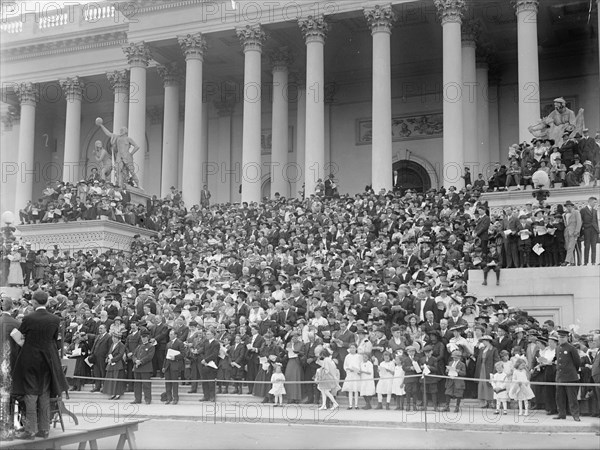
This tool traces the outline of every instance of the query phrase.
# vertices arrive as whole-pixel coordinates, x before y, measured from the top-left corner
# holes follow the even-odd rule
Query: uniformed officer
[[[153,369],[152,362],[155,352],[155,347],[149,342],[150,332],[147,328],[141,328],[140,333],[141,340],[142,342],[135,350],[132,357],[134,366],[133,371],[135,380],[150,380]],[[143,391],[146,404],[150,404],[152,399],[151,390],[151,382],[134,382],[134,400],[131,404],[140,404],[142,399],[142,389]]]
[[[558,347],[556,353],[556,383],[575,383],[579,382],[578,369],[580,365],[580,357],[577,349],[568,342],[569,330],[558,330]],[[578,386],[558,385],[556,388],[556,403],[559,414],[552,419],[566,419],[566,413],[567,399],[569,406],[570,412],[575,421],[580,421],[580,415],[579,406],[577,398]]]

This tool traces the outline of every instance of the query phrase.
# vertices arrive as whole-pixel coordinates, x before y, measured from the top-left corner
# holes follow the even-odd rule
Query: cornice
[[[3,62],[9,62],[75,52],[105,47],[117,46],[121,46],[127,43],[127,33],[124,31],[113,32],[72,38],[56,41],[11,48],[5,50],[0,53]]]

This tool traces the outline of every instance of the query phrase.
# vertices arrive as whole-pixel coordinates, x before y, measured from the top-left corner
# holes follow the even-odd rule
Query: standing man
[[[94,381],[95,385],[91,392],[97,392],[101,391],[102,385],[101,379],[105,378],[106,372],[106,361],[112,342],[111,336],[107,332],[106,325],[100,324],[98,327],[98,335],[96,338],[92,347],[90,359],[93,364],[92,370],[94,378],[98,378]]]
[[[568,330],[558,330],[558,347],[556,351],[556,377],[555,381],[558,383],[575,383],[579,382],[578,370],[580,366],[580,358],[578,350],[567,341],[570,333]],[[578,386],[570,386],[558,385],[556,388],[556,403],[559,414],[552,419],[566,419],[567,401],[569,405],[569,410],[575,421],[580,421],[580,417],[579,404],[577,398]]]
[[[7,366],[9,375],[12,372],[20,349],[19,345],[10,336],[11,332],[16,328],[18,329],[21,323],[10,315],[13,308],[13,300],[5,295],[2,299],[1,307],[2,311],[0,315],[0,365]],[[0,438],[4,440],[12,440],[14,424],[12,420],[14,413],[14,400],[11,398],[9,406],[9,413],[7,418],[3,417],[0,423]],[[8,382],[1,376],[2,385]]]
[[[36,437],[47,438],[49,434],[50,416],[50,398],[60,396],[63,391],[68,391],[68,385],[62,370],[58,352],[59,340],[60,319],[46,310],[46,305],[48,301],[48,293],[39,290],[34,293],[30,302],[35,311],[25,316],[19,330],[24,338],[22,350],[16,360],[13,375],[12,395],[19,395],[24,396],[26,411],[24,430],[16,434],[17,439],[23,439],[32,440]]]
[[[126,348],[126,375],[127,379],[134,379],[134,352],[142,342],[140,330],[138,329],[138,325],[136,321],[132,321],[129,325],[130,325],[130,331],[126,338],[125,344]],[[128,392],[134,391],[134,383],[129,383],[127,387]]]
[[[149,380],[153,371],[152,362],[155,350],[154,345],[149,343],[150,332],[145,328],[141,328],[140,333],[141,344],[135,349],[132,356],[133,362],[133,372],[135,380]],[[142,397],[142,391],[143,389],[145,403],[150,404],[152,399],[151,388],[151,383],[148,381],[142,382],[134,382],[134,400],[131,404],[140,404]]]
[[[175,330],[170,330],[169,335],[169,341],[166,347],[166,355],[162,371],[164,374],[166,382],[165,384],[167,397],[166,400],[166,404],[172,403],[176,405],[179,399],[178,394],[178,382],[170,382],[170,380],[179,380],[184,367],[183,358],[184,360],[184,344],[177,338]]]
[[[593,266],[596,262],[596,247],[598,240],[599,231],[598,212],[596,208],[597,198],[592,196],[588,200],[588,205],[584,206],[580,211],[581,221],[584,239],[584,265],[587,265],[589,261]],[[589,259],[591,249],[591,262]]]
[[[486,213],[486,209],[484,205],[479,205],[478,209],[480,216],[476,224],[474,232],[475,236],[479,238],[481,242],[482,255],[484,258],[487,257],[488,249],[489,234],[488,232],[491,222],[489,217]]]
[[[25,243],[25,249],[23,257],[23,261],[21,265],[22,267],[24,278],[24,285],[28,286],[33,275],[35,265],[36,257],[36,252],[32,250],[30,241]]]
[[[578,210],[574,208],[574,204],[569,200],[565,203],[566,210],[568,211],[564,213],[563,218],[565,226],[564,234],[565,240],[566,258],[563,265],[575,265],[575,249],[582,225],[581,215]]]
[[[215,385],[213,380],[216,379],[218,364],[218,360],[220,348],[220,343],[216,339],[212,329],[208,329],[206,333],[206,340],[204,357],[201,361],[203,368],[203,380],[202,387],[204,396],[203,400],[211,402],[215,400]]]
[[[207,185],[203,185],[203,188],[201,192],[201,197],[200,201],[202,209],[203,208],[208,208],[210,204],[211,193],[208,189]]]

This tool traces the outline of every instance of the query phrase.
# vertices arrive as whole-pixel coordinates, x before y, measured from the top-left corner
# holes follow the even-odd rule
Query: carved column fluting
[[[478,39],[480,32],[480,25],[478,21],[474,20],[467,20],[462,23],[461,34],[461,40],[463,91],[462,101],[463,113],[463,123],[464,165],[471,169],[472,178],[476,178],[481,169],[480,156],[478,153],[477,132],[477,95],[478,97],[476,70],[476,48]]]
[[[36,108],[39,98],[39,88],[37,84],[26,82],[18,85],[15,89],[21,106],[18,149],[18,176],[16,184],[15,207],[16,210],[24,208],[27,202],[32,199],[32,191],[34,178],[39,178],[39,174],[34,165],[35,120]]]
[[[113,118],[113,132],[118,133],[122,127],[127,127],[128,123],[129,101],[129,70],[125,69],[105,73],[109,82],[114,95]]]
[[[305,197],[315,193],[315,187],[320,178],[324,181],[325,171],[325,119],[324,96],[325,92],[324,71],[324,46],[326,37],[330,26],[322,15],[298,19],[299,26],[305,40],[307,52],[306,69],[306,129],[304,174],[305,178]]]
[[[66,107],[65,133],[64,148],[63,171],[62,177],[63,181],[75,184],[81,178],[80,169],[80,155],[81,141],[80,137],[81,131],[81,106],[84,83],[77,77],[67,77],[69,78],[58,80],[61,86],[67,102]]]
[[[143,189],[144,183],[145,159],[147,150],[146,143],[146,89],[147,67],[151,58],[151,53],[149,47],[143,42],[129,44],[129,45],[122,48],[128,60],[130,71],[129,111],[128,122],[128,129],[129,135],[136,143],[140,147],[134,156],[134,170],[139,181],[139,187]]]
[[[288,161],[289,139],[288,107],[289,67],[292,61],[289,53],[285,50],[279,50],[274,52],[270,56],[270,61],[272,66],[273,80],[272,128],[271,175],[271,197],[274,198],[276,192],[285,197],[290,196],[289,181],[286,174]]]
[[[244,54],[244,93],[243,126],[242,161],[241,173],[242,191],[241,197],[243,202],[260,202],[261,198],[262,175],[261,158],[261,112],[262,108],[261,97],[262,93],[261,86],[261,61],[263,44],[267,37],[259,23],[258,25],[248,26],[236,29],[236,33],[240,41]]]
[[[462,16],[465,6],[465,0],[434,0],[434,4],[437,8],[440,15],[443,32],[443,146],[443,164],[441,172],[444,187],[461,184],[464,168],[463,135],[463,121],[462,100],[463,92],[461,44],[461,30]]]
[[[183,191],[183,197],[188,207],[200,204],[200,199],[203,182],[203,172],[207,162],[201,150],[203,114],[202,99],[203,73],[203,60],[206,49],[206,41],[200,32],[178,37],[178,41],[186,60],[185,103],[184,133],[182,175],[181,183]]]
[[[182,77],[181,67],[175,63],[157,67],[158,73],[163,82],[164,88],[164,112],[162,150],[161,191],[161,197],[166,196],[170,191],[171,186],[178,188],[178,175],[179,159],[178,155],[179,147],[179,94]]]
[[[537,17],[539,0],[518,0],[514,3],[517,19],[518,63],[518,92],[519,102],[518,106],[519,116],[519,136],[520,142],[531,139],[532,135],[528,130],[529,126],[540,120],[540,96],[539,73],[537,28]]]
[[[392,26],[397,17],[390,5],[377,5],[373,8],[364,8],[364,15],[371,30],[373,44],[372,81],[372,154],[371,181],[374,191],[378,192],[382,189],[389,190],[393,189],[392,170],[392,138],[391,119],[392,115],[391,94],[391,51],[390,42]]]

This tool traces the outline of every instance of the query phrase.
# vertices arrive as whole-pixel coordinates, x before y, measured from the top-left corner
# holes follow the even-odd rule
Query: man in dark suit
[[[600,335],[595,335],[595,336],[592,348],[594,347],[598,350],[593,360],[592,365],[591,372],[592,378],[594,383],[600,384]],[[596,402],[600,401],[600,386],[596,386],[595,388]],[[597,418],[600,414],[596,413]]]
[[[436,304],[434,299],[429,296],[426,288],[420,288],[417,293],[417,297],[414,302],[414,311],[418,318],[418,323],[424,322],[426,318],[425,314],[429,311],[433,313],[435,317],[434,312],[436,308]]]
[[[105,378],[106,372],[106,359],[108,355],[112,341],[111,337],[107,332],[105,325],[99,325],[98,331],[98,335],[95,340],[91,352],[91,360],[93,363],[92,369],[94,378]],[[95,386],[91,392],[97,392],[101,390],[102,384],[102,380],[98,379],[95,382]]]
[[[129,322],[130,329],[129,333],[126,338],[125,342],[126,350],[126,375],[127,379],[134,379],[134,375],[133,371],[134,365],[133,354],[142,341],[140,331],[139,331],[137,322]],[[133,390],[133,383],[129,383],[127,391],[132,392]]]
[[[248,352],[247,353],[247,375],[246,379],[251,382],[255,381],[259,368],[259,354],[260,350],[265,343],[265,341],[263,337],[259,335],[259,331],[257,326],[253,325],[251,328],[251,337],[247,345]],[[248,386],[250,395],[252,393],[254,384],[250,383]]]
[[[12,299],[8,297],[3,297],[1,306],[2,310],[0,317],[0,349],[5,349],[7,346],[11,352],[7,355],[2,352],[0,354],[0,364],[4,363],[3,357],[8,357],[8,371],[11,373],[16,361],[20,348],[14,339],[9,334],[16,328],[18,329],[21,323],[10,315],[13,308],[13,304]],[[14,424],[12,420],[8,420],[5,422],[3,417],[0,426],[2,430],[13,430]],[[14,401],[11,399],[9,406],[9,413],[8,417],[12,418],[14,414]]]
[[[367,304],[370,299],[371,295],[367,292],[365,292],[365,286],[364,282],[360,281],[355,284],[357,291],[353,296],[353,304],[358,305],[360,305]]]
[[[150,380],[153,370],[152,363],[155,350],[154,345],[149,343],[150,333],[145,327],[139,331],[141,343],[137,346],[132,355],[133,365],[133,372],[135,380]],[[143,389],[145,403],[150,404],[152,399],[151,388],[151,383],[149,382],[138,382],[134,383],[134,400],[131,404],[137,404],[141,403]]]
[[[580,358],[578,350],[567,341],[570,333],[568,330],[558,330],[558,336],[559,344],[556,353],[556,377],[555,381],[558,383],[578,383],[579,379],[578,370],[580,366]],[[567,407],[567,400],[569,405],[569,410],[575,421],[580,421],[580,415],[579,404],[577,398],[578,386],[560,385],[556,385],[556,400],[558,415],[553,419],[566,419]]]
[[[204,358],[201,361],[203,368],[202,376],[203,380],[202,387],[204,396],[203,401],[207,401],[211,402],[215,400],[215,385],[213,380],[216,379],[220,347],[220,343],[215,338],[214,332],[210,328],[206,333],[206,338]]]
[[[245,372],[244,367],[246,363],[246,357],[247,349],[245,344],[241,335],[235,335],[233,346],[232,344],[228,351],[232,367],[231,379],[240,381],[244,379]],[[242,394],[242,383],[235,383],[235,394]]]
[[[428,309],[425,313],[425,321],[421,326],[421,328],[425,334],[428,334],[433,331],[437,331],[440,330],[440,324],[435,322],[434,312],[429,310]]]
[[[486,256],[488,252],[488,247],[489,235],[488,231],[490,226],[490,219],[486,212],[485,206],[481,205],[478,208],[479,215],[480,215],[475,227],[474,233],[481,241],[482,256]]]
[[[25,316],[19,328],[20,333],[24,336],[24,343],[15,363],[13,374],[12,395],[20,395],[24,396],[26,411],[24,430],[16,434],[17,439],[25,439],[32,440],[36,437],[48,438],[50,421],[50,397],[57,397],[68,390],[68,385],[63,373],[58,352],[60,319],[46,310],[46,305],[48,301],[48,293],[39,290],[34,293],[30,302],[35,309],[33,313]]]
[[[161,373],[161,368],[164,367],[164,363],[166,352],[166,346],[169,339],[169,329],[164,320],[163,316],[156,316],[154,327],[152,330],[152,337],[156,343],[155,353],[153,363],[153,365],[155,376]]]
[[[356,339],[355,334],[350,331],[348,327],[349,322],[347,318],[344,317],[340,319],[340,329],[334,332],[331,341],[331,347],[333,351],[333,359],[337,360],[337,365],[340,371],[340,378],[345,380],[345,372],[343,368],[345,358],[348,354],[348,349],[350,345],[356,343]]]
[[[184,367],[184,345],[177,337],[175,330],[170,330],[169,335],[169,341],[166,346],[166,355],[163,366],[162,371],[167,382],[165,383],[167,396],[166,400],[166,404],[177,404],[179,399],[178,394],[178,388],[179,386],[177,382],[169,382],[169,380],[179,380]],[[169,357],[169,349],[179,353]]]
[[[282,302],[283,311],[279,312],[277,322],[282,327],[287,323],[294,324],[298,318],[297,313],[290,308],[289,301],[286,300]]]
[[[593,266],[596,262],[596,247],[598,240],[599,229],[598,218],[598,212],[596,208],[597,198],[592,196],[588,200],[588,205],[584,206],[580,211],[584,241],[584,264],[587,265],[589,261]],[[589,258],[590,253],[591,249],[591,262]]]

